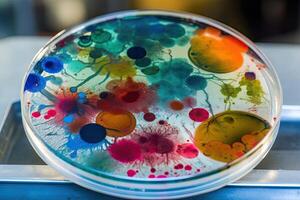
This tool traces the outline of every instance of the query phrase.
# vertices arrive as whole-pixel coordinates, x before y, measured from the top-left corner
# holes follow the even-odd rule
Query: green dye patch
[[[248,97],[247,100],[248,101],[251,103],[258,105],[262,103],[263,101],[264,96],[264,92],[260,82],[259,80],[249,80],[244,77],[243,77],[241,81],[239,82],[240,86],[246,86],[247,93],[246,91],[246,93]]]

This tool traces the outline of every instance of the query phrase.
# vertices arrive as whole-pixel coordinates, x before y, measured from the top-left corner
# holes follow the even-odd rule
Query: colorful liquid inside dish
[[[51,42],[35,59],[25,81],[23,103],[29,123],[37,137],[58,157],[68,163],[92,174],[138,179],[142,178],[156,179],[191,176],[208,173],[222,169],[254,148],[268,133],[274,123],[271,108],[271,97],[263,73],[267,67],[251,48],[235,37],[210,25],[186,19],[156,15],[138,15],[112,19],[91,24],[74,32],[65,34]]]

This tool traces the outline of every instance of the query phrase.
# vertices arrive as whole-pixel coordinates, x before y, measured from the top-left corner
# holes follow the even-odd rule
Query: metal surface
[[[101,199],[109,199],[110,197],[81,188],[81,187],[71,183],[43,162],[37,155],[31,147],[26,137],[21,123],[20,106],[19,102],[13,103],[8,111],[0,133],[0,199],[19,199],[24,196],[30,199],[34,199],[41,196],[45,199],[47,199],[40,190],[33,193],[27,193],[23,191],[30,188],[40,186],[46,192],[52,192],[51,200],[56,195],[63,199],[84,199],[88,198]],[[223,199],[231,199],[233,194],[235,199],[245,199],[244,195],[248,195],[246,199],[252,199],[256,196],[252,193],[262,194],[264,198],[277,199],[276,194],[280,191],[288,192],[287,199],[300,199],[300,106],[284,106],[282,115],[281,124],[278,137],[272,149],[267,156],[256,168],[243,178],[228,186],[217,191],[189,199],[212,199],[220,197]],[[66,193],[66,191],[72,191],[76,189],[76,193]],[[9,191],[9,186],[13,186]],[[280,199],[284,199],[281,195]],[[16,192],[22,189],[22,191]]]

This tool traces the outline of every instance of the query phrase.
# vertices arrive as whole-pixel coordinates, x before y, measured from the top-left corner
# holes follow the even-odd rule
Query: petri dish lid
[[[42,159],[72,181],[93,190],[120,197],[145,199],[158,198],[163,199],[185,197],[210,191],[221,187],[241,177],[254,168],[270,149],[277,135],[282,100],[281,87],[272,65],[253,43],[236,31],[216,21],[196,15],[161,11],[125,11],[102,16],[73,28],[59,33],[39,51],[33,60],[24,78],[21,94],[23,124],[30,142]]]

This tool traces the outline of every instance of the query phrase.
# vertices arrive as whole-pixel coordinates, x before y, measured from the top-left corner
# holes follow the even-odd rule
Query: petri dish
[[[98,17],[92,20],[58,34],[45,45],[35,56],[24,78],[21,95],[23,123],[28,137],[33,147],[44,161],[72,181],[84,187],[103,193],[124,198],[147,199],[159,198],[165,199],[186,197],[215,190],[243,176],[257,165],[265,156],[275,140],[278,130],[282,99],[280,83],[272,65],[250,40],[228,26],[201,16],[184,13],[151,10],[147,11],[124,11]]]

